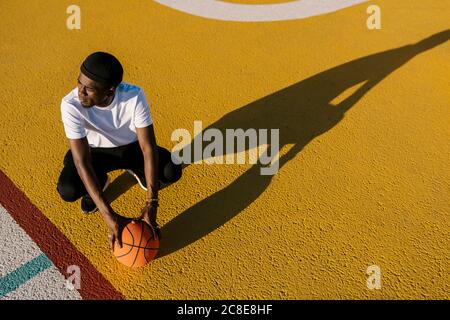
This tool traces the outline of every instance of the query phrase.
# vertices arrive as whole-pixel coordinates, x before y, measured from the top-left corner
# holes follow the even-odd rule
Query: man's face
[[[111,88],[106,87],[103,85],[85,76],[81,71],[78,78],[78,96],[81,103],[84,108],[89,108],[95,105],[100,105],[105,103],[108,99],[111,94]]]

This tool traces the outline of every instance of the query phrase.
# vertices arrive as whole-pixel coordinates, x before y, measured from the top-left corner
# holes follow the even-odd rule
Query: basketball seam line
[[[152,235],[147,241],[145,245],[146,248],[147,246],[149,241],[153,239],[154,239],[156,240],[157,236],[156,238],[156,232],[152,226],[151,226],[150,230],[151,230]],[[148,260],[146,255],[146,251],[144,249],[144,257],[147,263],[150,261]],[[150,248],[154,250],[158,250],[160,248]]]
[[[137,251],[132,265],[130,266],[133,267],[136,261],[139,254],[140,248],[139,248],[141,244],[142,240],[144,225],[142,222],[141,226],[140,241],[139,239],[138,251]],[[134,238],[133,240],[133,246],[134,244]],[[144,255],[145,257],[145,253],[144,251]]]
[[[125,256],[129,254],[133,249],[133,247],[131,247],[129,251],[126,253],[120,256],[116,256],[117,259]],[[134,243],[134,237],[130,230],[129,229],[127,225],[126,228],[128,230],[132,237],[133,245]],[[123,230],[122,233],[123,235]],[[121,236],[122,238],[122,235]]]
[[[151,236],[148,240],[147,238],[147,241],[145,245],[146,248],[148,244],[148,242],[152,239],[153,239],[154,234],[153,233],[153,229],[152,231],[152,238]],[[144,249],[144,257],[147,263],[149,262],[149,261],[146,256],[146,252]],[[150,228],[152,229],[154,228]]]
[[[122,244],[130,246],[134,248],[138,248],[146,250],[156,250],[160,248],[150,248],[142,246],[133,245],[128,243],[124,243]]]

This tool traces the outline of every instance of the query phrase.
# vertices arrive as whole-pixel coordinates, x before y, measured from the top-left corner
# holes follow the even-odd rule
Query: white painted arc
[[[169,7],[189,14],[206,18],[227,21],[256,22],[290,20],[301,19],[333,12],[362,3],[369,1],[367,0],[302,0],[273,4],[255,4],[257,5],[231,3],[222,1],[208,0],[155,0],[156,2]]]

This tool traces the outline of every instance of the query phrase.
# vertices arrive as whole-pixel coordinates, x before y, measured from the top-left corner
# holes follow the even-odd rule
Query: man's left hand
[[[141,214],[139,218],[139,220],[145,221],[148,224],[155,230],[157,234],[159,239],[161,239],[161,234],[159,226],[156,221],[157,213],[157,206],[151,203],[147,203],[145,207],[141,210]]]

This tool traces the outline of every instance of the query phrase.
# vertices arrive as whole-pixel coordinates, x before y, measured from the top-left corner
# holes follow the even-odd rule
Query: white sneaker
[[[132,175],[137,181],[140,186],[143,190],[148,191],[147,186],[146,188],[146,183],[145,176],[143,177],[139,177],[138,174],[137,174],[131,170],[127,169],[126,171]]]

